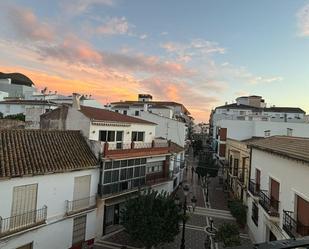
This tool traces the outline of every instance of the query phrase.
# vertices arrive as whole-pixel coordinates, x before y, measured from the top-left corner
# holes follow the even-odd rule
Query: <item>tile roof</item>
[[[91,119],[99,121],[110,121],[115,122],[134,123],[147,124],[154,125],[155,123],[133,117],[126,115],[103,109],[85,106],[81,106],[81,110],[80,111],[86,116]]]
[[[259,111],[263,109],[261,108],[260,108],[252,106],[240,104],[234,103],[226,105],[216,107],[215,109],[238,109],[253,110]]]
[[[6,178],[57,173],[97,167],[97,160],[87,144],[84,138],[79,131],[63,131],[31,130],[0,130],[0,178]]]
[[[251,147],[273,153],[293,159],[299,160],[304,162],[309,163],[309,138],[294,137],[286,136],[273,136],[267,138],[261,139],[251,143],[250,144]]]
[[[304,113],[305,115],[305,110],[304,112],[301,108],[295,107],[270,107],[268,108],[264,108],[264,112],[279,112],[296,113]]]

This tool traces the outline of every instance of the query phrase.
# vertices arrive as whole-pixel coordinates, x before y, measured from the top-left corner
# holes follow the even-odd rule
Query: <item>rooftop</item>
[[[258,140],[251,143],[250,144],[251,147],[259,149],[265,151],[273,153],[293,159],[302,161],[308,163],[309,163],[309,138],[305,138],[286,136],[274,136],[270,137]]]
[[[57,105],[57,104],[51,101],[43,100],[32,100],[16,99],[7,99],[3,101],[0,101],[0,104],[9,104],[26,105]]]
[[[0,179],[27,176],[40,175],[54,173],[60,173],[97,167],[97,160],[79,131],[60,131],[54,130],[50,131],[44,130],[0,130]]]
[[[155,123],[129,116],[118,113],[104,109],[97,108],[85,106],[81,106],[81,110],[80,110],[84,115],[93,120],[102,121],[122,122],[127,123],[135,123],[144,124],[155,125]]]
[[[146,102],[138,101],[122,101],[118,102],[113,102],[110,104],[115,105],[127,105],[142,104],[146,104],[162,106],[181,106],[187,114],[191,114],[190,113],[186,107],[183,104],[171,101],[144,101]]]
[[[19,73],[4,73],[0,72],[0,79],[6,79],[10,78],[11,79],[11,83],[17,85],[21,85],[28,86],[30,87],[34,85],[34,84],[31,79],[26,76],[26,75]]]
[[[246,105],[234,103],[226,105],[216,107],[215,109],[234,109],[251,110],[259,112],[261,111],[268,112],[276,112],[293,113],[301,113],[305,114],[305,110],[304,112],[301,108],[295,107],[276,107],[262,108]]]

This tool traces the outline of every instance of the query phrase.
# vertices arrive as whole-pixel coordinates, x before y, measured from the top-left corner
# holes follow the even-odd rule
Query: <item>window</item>
[[[127,179],[133,178],[133,168],[128,168],[127,171]]]
[[[122,141],[123,139],[123,131],[117,131],[116,134],[116,141]]]
[[[18,228],[18,227],[27,225],[32,224],[35,222],[35,212],[29,212],[37,209],[37,184],[29,184],[31,185],[27,185],[17,186],[13,188],[13,193],[12,206],[11,213],[12,219],[10,224],[11,228]],[[26,214],[27,215],[22,215],[22,214]]]
[[[74,245],[82,242],[85,240],[86,226],[86,215],[80,217],[74,218],[73,225],[73,232],[72,245]]]
[[[119,110],[115,110],[116,113],[119,113]]]
[[[124,110],[123,113],[125,115],[127,115],[127,110]]]
[[[119,181],[119,170],[116,170],[112,171],[112,182],[116,182]]]
[[[113,164],[113,168],[119,168],[120,166],[120,161],[114,161]]]
[[[132,141],[144,141],[144,132],[140,132],[134,131],[132,133]]]
[[[126,174],[127,170],[126,169],[122,169],[121,171],[120,180],[126,180]]]
[[[140,175],[140,167],[135,167],[134,170],[134,177],[139,177]]]
[[[100,130],[99,133],[99,141],[110,142],[121,142],[123,139],[123,131],[112,131]]]
[[[104,172],[104,184],[109,183],[111,183],[111,176],[112,172],[111,171],[108,171]]]
[[[126,160],[122,160],[121,163],[121,167],[127,167],[128,165],[128,161]]]
[[[255,225],[258,226],[258,220],[259,216],[258,215],[258,210],[259,212],[257,204],[254,202],[252,202],[252,215],[251,217]]]
[[[104,167],[107,171],[107,169],[111,169],[112,167],[112,162],[105,162],[105,167]]]
[[[139,111],[135,111],[135,116],[139,116]]]
[[[163,165],[164,161],[158,161],[160,162],[156,162],[148,163],[147,166],[147,173],[153,173],[162,172],[163,170]]]

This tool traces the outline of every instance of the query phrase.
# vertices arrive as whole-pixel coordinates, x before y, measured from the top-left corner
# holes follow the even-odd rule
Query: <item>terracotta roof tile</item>
[[[79,131],[63,131],[31,130],[0,130],[0,178],[7,178],[24,176],[29,175],[38,175],[50,173],[64,172],[76,170],[96,167],[97,163],[97,160],[88,146],[85,140]]]
[[[284,156],[289,158],[298,160],[303,161],[307,163],[309,163],[309,138],[294,137],[286,136],[274,136],[258,140],[249,144],[251,145],[254,149],[255,148]]]
[[[103,109],[85,106],[81,106],[81,110],[80,111],[86,116],[91,119],[99,121],[110,121],[115,122],[134,123],[147,124],[154,125],[155,123],[129,116],[118,113],[111,111]]]

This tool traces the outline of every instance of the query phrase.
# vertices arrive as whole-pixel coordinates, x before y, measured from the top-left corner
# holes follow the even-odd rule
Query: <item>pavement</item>
[[[200,185],[198,177],[196,173],[192,172],[192,167],[195,168],[197,164],[197,159],[193,158],[192,153],[191,153],[188,159],[189,162],[188,169],[184,171],[184,178],[183,185],[187,183],[191,189],[187,198],[188,204],[189,205],[194,194],[197,200],[196,207],[194,212],[189,212],[190,217],[186,224],[185,235],[185,244],[187,249],[203,249],[205,240],[208,234],[205,228],[210,227],[211,220],[213,222],[213,227],[217,229],[224,223],[232,223],[237,224],[234,218],[229,211],[227,204],[227,196],[223,189],[223,184],[220,184],[219,177],[212,178],[209,184],[209,202],[206,204],[206,194]],[[141,246],[134,242],[132,242],[124,230],[121,231],[96,241],[94,249],[120,249],[122,245],[127,245],[127,248],[133,249],[142,248]],[[166,244],[156,248],[157,249],[176,249],[180,248],[182,233],[180,232],[175,238],[174,242]],[[252,245],[252,244],[245,230],[240,228],[240,234],[242,245]],[[219,249],[224,248],[222,243],[217,243],[211,236],[212,245],[212,249]],[[176,194],[182,201],[184,198],[182,188],[180,186]]]

